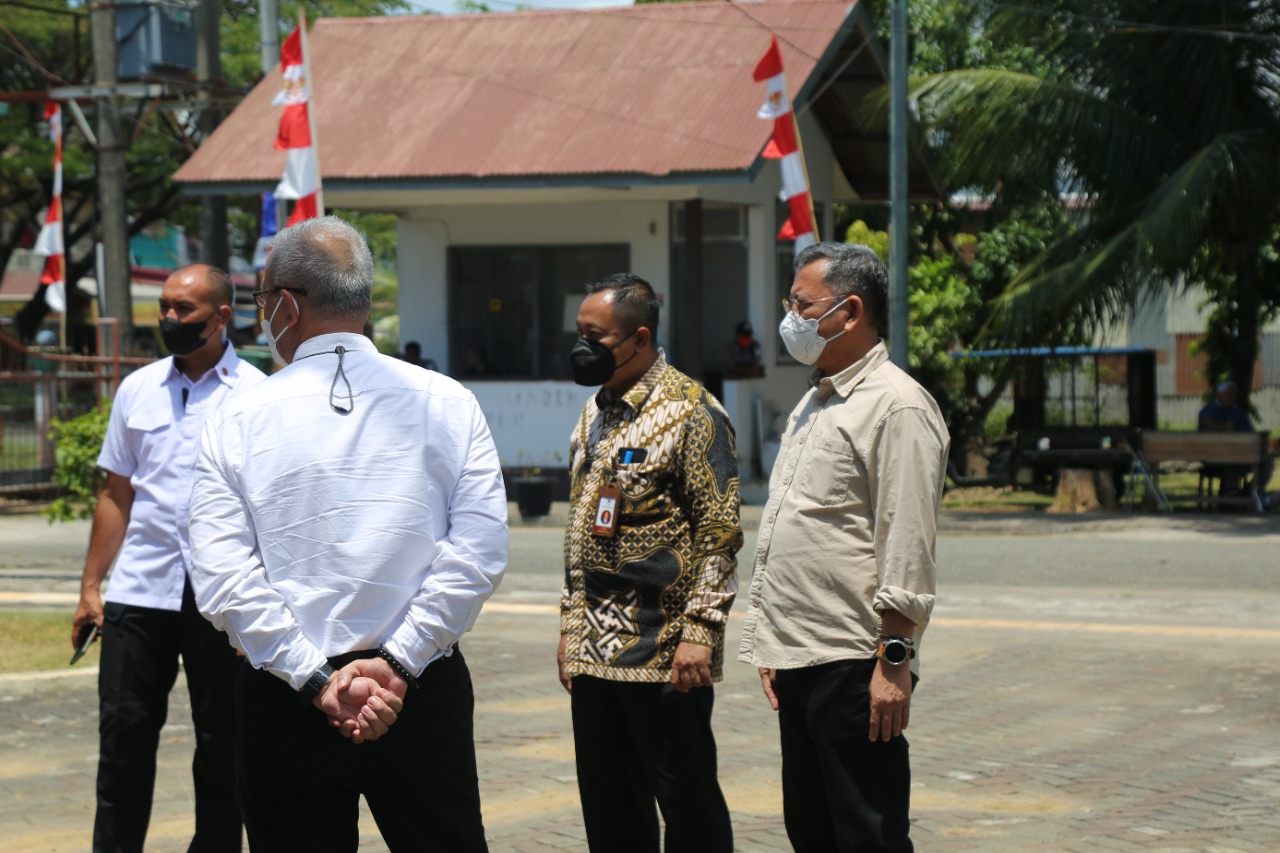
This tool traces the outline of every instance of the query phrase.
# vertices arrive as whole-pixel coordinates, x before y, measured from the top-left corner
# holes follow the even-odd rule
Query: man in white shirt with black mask
[[[507,505],[497,452],[474,395],[450,378],[380,354],[362,333],[371,304],[372,260],[365,240],[343,220],[327,217],[301,222],[277,235],[258,300],[265,312],[264,333],[282,370],[223,409],[205,428],[191,502],[192,578],[198,607],[249,659],[236,686],[237,791],[254,851],[354,851],[358,844],[358,798],[363,794],[391,851],[485,851],[472,726],[474,700],[469,672],[457,645],[500,580],[507,561]]]
[[[175,271],[166,281],[159,297],[159,328],[170,355],[125,377],[113,399],[108,429],[97,464],[107,475],[95,509],[78,608],[73,618],[73,644],[80,648],[96,625],[102,632],[102,655],[99,676],[99,759],[92,849],[97,853],[143,850],[150,820],[156,773],[156,756],[181,658],[190,701],[195,750],[192,765],[195,824],[190,850],[202,853],[240,853],[243,827],[234,794],[233,742],[231,688],[242,665],[225,638],[198,614],[188,579],[190,563],[187,510],[202,429],[207,417],[235,392],[265,380],[261,372],[239,358],[226,339],[235,293],[225,271],[198,263]],[[112,574],[105,595],[102,588],[109,570]]]

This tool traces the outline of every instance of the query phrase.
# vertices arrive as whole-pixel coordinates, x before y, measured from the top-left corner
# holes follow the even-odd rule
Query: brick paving
[[[1211,589],[1116,596],[1084,590],[1002,587],[962,588],[943,598],[924,650],[925,669],[912,714],[914,836],[919,851],[994,853],[1035,850],[1223,853],[1280,849],[1280,597],[1272,587],[1252,595],[1246,621],[1230,621],[1232,596]],[[477,743],[487,831],[492,851],[586,851],[577,800],[568,699],[554,676],[556,574],[546,566],[559,538],[553,527],[527,528],[513,527],[513,567],[506,583],[463,644],[475,678]],[[33,676],[0,676],[0,840],[6,850],[84,851],[91,831],[96,747],[96,690],[91,671]],[[733,663],[717,693],[715,723],[721,754],[721,778],[733,815],[738,851],[789,851],[782,823],[776,726],[751,669]],[[148,851],[183,851],[191,831],[190,725],[184,690],[178,687],[162,739],[159,777]],[[1143,548],[1156,563],[1188,540],[1147,535]],[[1032,560],[1040,531],[1004,539],[1010,552]],[[1280,527],[1248,531],[1261,553],[1275,553]],[[366,814],[360,850],[386,850]],[[728,634],[731,649],[740,635],[741,616],[734,616]],[[1124,537],[1123,524],[1104,535]],[[58,588],[47,577],[37,589]]]

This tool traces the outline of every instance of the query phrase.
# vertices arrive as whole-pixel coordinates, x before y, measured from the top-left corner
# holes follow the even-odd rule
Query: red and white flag
[[[754,70],[754,81],[766,81],[766,99],[757,113],[758,118],[774,120],[774,135],[763,153],[763,157],[781,160],[782,186],[780,198],[789,204],[790,216],[778,233],[778,239],[793,239],[796,252],[816,243],[816,237],[809,189],[790,102],[788,97],[782,60],[776,36]]]
[[[280,49],[284,86],[273,101],[273,105],[284,107],[275,143],[276,148],[288,152],[283,176],[274,193],[276,198],[297,200],[285,226],[322,214],[319,198],[321,187],[318,159],[312,137],[312,127],[309,110],[310,94],[310,79],[304,23],[294,29]]]
[[[62,121],[60,105],[51,101],[46,104],[44,118],[48,122],[50,137],[55,143],[53,193],[45,219],[33,251],[47,257],[41,280],[41,285],[46,285],[45,296],[46,303],[52,311],[62,313],[66,312],[64,248],[62,213]]]

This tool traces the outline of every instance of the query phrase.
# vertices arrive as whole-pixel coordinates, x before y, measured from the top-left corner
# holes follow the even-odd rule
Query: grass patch
[[[1013,512],[1042,510],[1052,503],[1052,497],[1032,490],[1009,487],[977,486],[976,487],[950,488],[945,491],[941,503],[943,509],[1003,511]]]
[[[0,673],[7,673],[66,669],[73,650],[70,645],[71,611],[0,610]],[[76,665],[76,669],[98,665],[100,643],[95,642],[87,653]]]
[[[1046,509],[1053,501],[1053,495],[1026,488],[988,486],[947,488],[942,499],[942,508],[953,510],[976,510],[1002,512],[1040,511]],[[1159,480],[1160,486],[1167,496],[1174,500],[1193,498],[1196,494],[1200,476],[1196,470],[1173,470],[1161,474]],[[1135,504],[1138,511],[1156,511],[1155,498],[1147,494],[1148,490],[1145,483],[1139,480],[1132,484],[1136,491]],[[1122,509],[1129,502],[1129,498],[1119,497]],[[1185,502],[1178,507],[1185,508]]]

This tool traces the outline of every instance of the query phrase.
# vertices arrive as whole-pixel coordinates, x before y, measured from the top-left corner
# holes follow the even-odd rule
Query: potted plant
[[[522,520],[527,521],[534,521],[549,514],[553,500],[556,479],[544,475],[541,466],[532,464],[525,464],[525,450],[520,450],[519,459],[522,467],[521,474],[512,480],[515,498]],[[561,459],[558,451],[555,455],[556,462]]]

